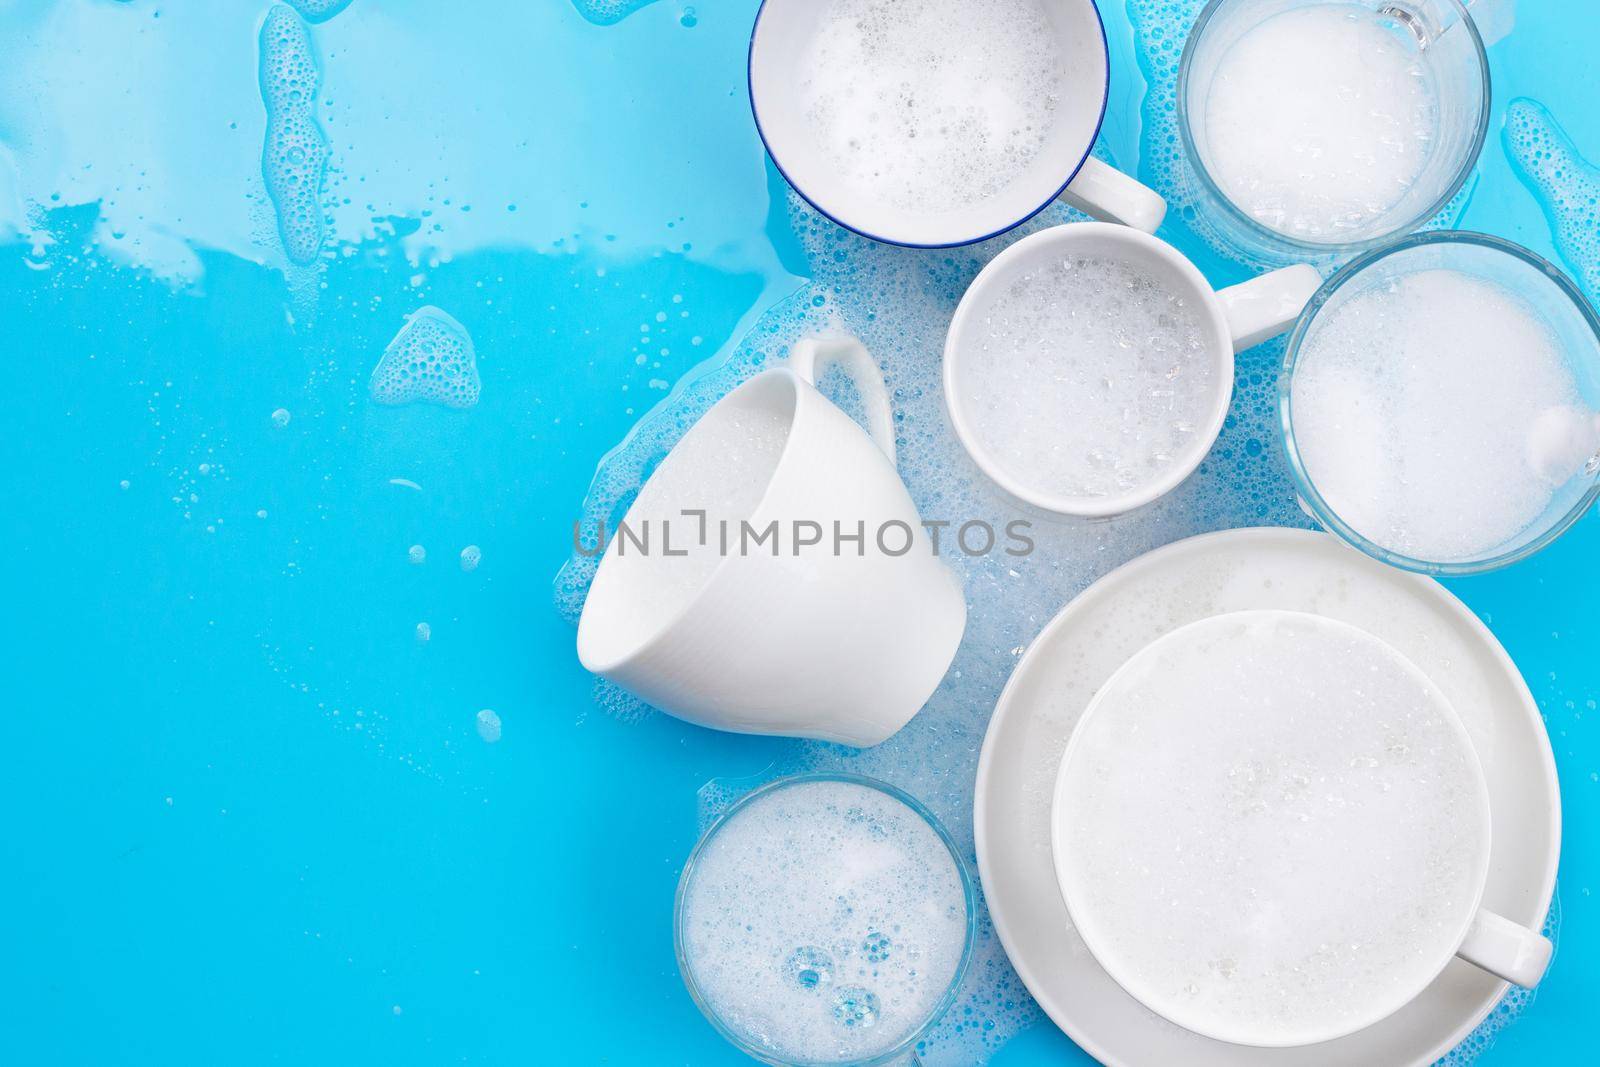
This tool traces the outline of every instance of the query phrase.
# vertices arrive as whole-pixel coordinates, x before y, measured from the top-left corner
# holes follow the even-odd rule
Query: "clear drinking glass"
[[[1403,569],[1436,576],[1459,576],[1491,571],[1522,560],[1552,543],[1578,521],[1600,495],[1600,454],[1592,455],[1584,468],[1555,489],[1548,505],[1538,517],[1511,538],[1471,558],[1442,561],[1416,558],[1387,549],[1353,529],[1326,501],[1306,468],[1296,437],[1294,389],[1303,348],[1322,320],[1352,297],[1389,284],[1401,276],[1429,270],[1453,270],[1496,284],[1530,306],[1551,330],[1574,375],[1581,400],[1590,412],[1600,412],[1600,319],[1586,297],[1562,271],[1530,250],[1496,237],[1463,231],[1443,231],[1415,235],[1357,258],[1338,271],[1311,300],[1289,340],[1280,382],[1280,414],[1289,467],[1305,511],[1326,529],[1375,559]]]
[[[676,893],[674,912],[674,945],[681,977],[696,1006],[724,1039],[755,1060],[778,1067],[913,1067],[920,1062],[915,1055],[915,1046],[951,1007],[970,963],[976,935],[976,899],[972,876],[953,839],[937,818],[920,802],[899,788],[875,779],[846,773],[799,774],[774,780],[747,793],[720,815],[700,838],[685,864]],[[771,1051],[754,1044],[718,1015],[698,986],[685,948],[683,927],[687,893],[706,848],[729,822],[750,804],[778,790],[819,782],[845,783],[876,790],[903,804],[931,828],[948,850],[958,872],[966,915],[965,938],[958,964],[945,991],[926,1019],[892,1047],[864,1061],[808,1063],[774,1058]]]
[[[1363,252],[1396,236],[1411,233],[1441,211],[1464,186],[1476,164],[1487,133],[1491,96],[1489,68],[1480,31],[1460,0],[1339,0],[1335,6],[1328,0],[1211,0],[1199,15],[1187,41],[1181,61],[1177,89],[1178,125],[1185,158],[1184,177],[1201,225],[1212,228],[1223,242],[1255,261],[1276,264],[1345,257]],[[1208,100],[1225,57],[1240,39],[1270,18],[1319,6],[1347,8],[1352,15],[1364,11],[1427,72],[1436,103],[1436,131],[1422,168],[1399,200],[1375,217],[1323,234],[1292,233],[1276,228],[1234,202],[1219,183],[1208,116]]]

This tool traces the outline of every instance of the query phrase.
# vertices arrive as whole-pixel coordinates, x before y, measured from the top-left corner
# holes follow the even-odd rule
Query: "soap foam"
[[[1580,475],[1583,459],[1599,447],[1591,415],[1586,421],[1574,372],[1548,323],[1521,298],[1498,284],[1456,270],[1432,269],[1381,279],[1322,311],[1305,340],[1292,386],[1291,409],[1296,442],[1309,478],[1333,512],[1369,540],[1391,551],[1436,563],[1475,560],[1501,551],[1546,511],[1567,479]]]
[[[279,3],[268,10],[260,35],[260,84],[268,118],[263,153],[263,177],[278,218],[278,227],[285,251],[292,263],[303,266],[314,262],[323,244],[325,221],[320,198],[330,149],[314,113],[321,78],[309,29],[292,9]]]
[[[573,0],[574,7],[586,20],[597,25],[613,25],[656,0]]]
[[[708,1010],[747,1041],[784,1061],[857,1063],[893,1049],[924,1024],[944,996],[959,967],[966,942],[968,917],[962,875],[941,838],[917,812],[880,790],[852,782],[816,781],[779,786],[736,811],[702,850],[683,892],[680,934],[685,963]]]
[[[1274,15],[1244,33],[1219,59],[1207,93],[1204,118],[1206,162],[1223,193],[1245,213],[1266,227],[1302,240],[1336,243],[1360,239],[1384,227],[1384,217],[1416,182],[1430,156],[1438,132],[1439,110],[1432,76],[1411,36],[1366,7],[1341,2],[1310,5]]]
[[[387,405],[426,402],[459,409],[472,408],[478,401],[481,389],[473,342],[466,327],[438,307],[424,306],[413,313],[383,353],[370,378],[369,391],[375,402]]]
[[[1473,913],[1488,846],[1482,779],[1474,754],[1444,697],[1393,649],[1356,628],[1311,616],[1252,612],[1215,618],[1177,632],[1139,654],[1109,682],[1074,738],[1057,815],[1058,839],[1075,870],[1073,915],[1104,959],[1183,1023],[1292,1044],[1327,1028],[1356,1029],[1387,1013],[1394,997],[1424,988],[1453,953]]]
[[[1240,525],[1304,525],[1276,446],[1276,376],[1283,344],[1276,341],[1239,355],[1231,415],[1216,445],[1194,476],[1139,514],[1108,523],[1059,522],[1028,514],[1036,550],[1027,557],[946,555],[963,584],[969,608],[967,631],[950,672],[923,710],[889,741],[862,752],[812,742],[762,740],[781,771],[849,771],[890,781],[932,808],[972,862],[972,785],[989,714],[1023,647],[1068,600],[1105,571],[1154,547],[1194,533]],[[612,526],[656,464],[710,405],[761,369],[783,360],[797,338],[842,330],[860,337],[882,368],[893,400],[901,474],[924,519],[984,519],[998,530],[1020,516],[1016,503],[978,471],[948,427],[939,356],[956,305],[980,267],[1015,239],[1045,226],[1084,218],[1059,204],[1011,235],[974,247],[916,256],[875,244],[836,227],[791,195],[790,222],[806,255],[812,281],[766,312],[741,340],[675,388],[603,461],[580,511],[589,545],[601,519]],[[982,907],[973,961],[955,1007],[934,1027],[917,1055],[927,1067],[963,1067],[985,1059],[1041,1015],[1007,958]],[[575,552],[554,583],[558,607],[575,622],[599,560]],[[824,375],[823,391],[848,387],[845,375]],[[613,687],[596,687],[603,707],[612,716]]]
[[[1592,299],[1600,298],[1600,168],[1584,158],[1548,109],[1533,99],[1521,98],[1512,101],[1507,110],[1503,138],[1507,154],[1520,178],[1542,205],[1559,253]]]
[[[288,0],[306,21],[314,24],[324,22],[337,15],[350,5],[353,0]]]
[[[1190,301],[1141,269],[1119,260],[1073,255],[1023,274],[976,312],[959,355],[958,402],[984,452],[1015,480],[1048,494],[1080,498],[1116,496],[1140,488],[1201,447],[1199,433],[1208,427],[1216,402],[1216,367],[1200,314]]]
[[[1056,36],[1041,0],[922,0],[916,3],[884,3],[879,0],[832,0],[803,63],[799,95],[815,139],[841,180],[876,200],[910,211],[929,213],[951,211],[989,199],[1013,183],[1039,155],[1051,128],[1065,77]]]

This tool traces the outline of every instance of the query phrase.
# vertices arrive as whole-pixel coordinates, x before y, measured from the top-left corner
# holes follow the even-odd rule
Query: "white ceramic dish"
[[[1113,671],[1151,641],[1191,621],[1233,611],[1274,608],[1310,612],[1352,623],[1387,641],[1425,672],[1447,694],[1471,736],[1489,783],[1494,832],[1484,905],[1535,930],[1543,924],[1552,898],[1560,841],[1559,796],[1553,757],[1538,709],[1514,665],[1490,632],[1461,603],[1433,581],[1379,565],[1325,534],[1283,529],[1246,529],[1202,536],[1158,549],[1107,575],[1070,603],[1042,632],[1023,657],[995,708],[980,761],[975,800],[975,837],[981,878],[996,929],[1018,973],[1052,1020],[1089,1053],[1111,1067],[1182,1064],[1186,1067],[1394,1067],[1430,1064],[1466,1037],[1504,995],[1506,984],[1457,959],[1421,996],[1382,1022],[1338,1040],[1292,1049],[1251,1048],[1200,1037],[1155,1015],[1119,987],[1099,966],[1074,930],[1058,889],[1050,845],[1051,805],[1059,760],[1081,712]]]

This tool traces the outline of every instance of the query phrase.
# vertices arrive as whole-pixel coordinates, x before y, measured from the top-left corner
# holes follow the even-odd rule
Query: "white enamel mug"
[[[978,242],[1014,228],[1059,198],[1094,217],[1154,232],[1165,217],[1166,204],[1159,194],[1090,155],[1104,118],[1109,88],[1109,56],[1103,24],[1094,0],[1046,0],[1043,9],[1058,45],[1063,67],[1050,127],[1039,152],[1017,176],[995,194],[947,211],[919,210],[890,203],[848,182],[816,138],[802,98],[812,46],[829,14],[828,0],[764,0],[753,30],[749,56],[749,90],[757,128],[774,163],[797,193],[828,218],[870,239],[911,247],[950,247]],[[973,86],[974,95],[993,86]]]
[[[948,332],[942,373],[947,406],[955,433],[981,470],[1014,497],[1054,514],[1101,519],[1123,514],[1149,503],[1175,488],[1198,467],[1221,431],[1232,396],[1235,354],[1287,331],[1321,284],[1320,274],[1308,264],[1290,266],[1219,291],[1213,289],[1200,271],[1183,254],[1158,238],[1131,228],[1101,223],[1076,223],[1044,229],[1013,244],[984,267],[962,298]],[[975,428],[962,387],[967,375],[984,373],[979,327],[993,302],[1023,276],[1074,255],[1125,263],[1184,297],[1201,316],[1205,356],[1213,362],[1214,393],[1187,446],[1152,478],[1121,494],[1089,497],[1064,495],[1046,486],[1028,484],[1000,462]],[[1050,434],[1052,426],[1039,426],[1038,434]]]
[[[692,723],[734,732],[805,737],[864,748],[882,742],[908,722],[934,692],[954,656],[965,626],[965,598],[955,575],[937,558],[909,493],[897,475],[890,403],[877,364],[855,338],[807,339],[796,345],[788,364],[758,374],[715,404],[663,460],[610,540],[584,605],[576,642],[582,665],[656,707]],[[840,362],[858,386],[871,435],[815,389],[817,369],[825,362]],[[643,526],[656,551],[641,548],[637,534]],[[714,485],[695,468],[715,466]],[[662,517],[674,523],[664,542]]]

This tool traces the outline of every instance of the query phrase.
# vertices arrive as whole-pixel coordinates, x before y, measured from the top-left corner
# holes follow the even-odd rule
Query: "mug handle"
[[[838,363],[850,377],[862,401],[869,435],[893,465],[897,465],[897,454],[890,401],[881,369],[860,340],[851,335],[841,334],[827,337],[808,337],[798,341],[791,351],[789,365],[803,380],[814,387],[821,369],[831,363]]]
[[[1221,302],[1236,352],[1241,352],[1287,331],[1298,318],[1308,302],[1323,284],[1322,276],[1310,265],[1298,264],[1261,275],[1249,281],[1218,291],[1216,295]]]
[[[1159,194],[1136,180],[1091,155],[1085,159],[1079,171],[1059,196],[1063,202],[1099,220],[1121,223],[1148,233],[1155,233],[1164,219],[1168,205]]]
[[[1485,909],[1480,909],[1457,955],[1468,962],[1504,980],[1525,988],[1532,988],[1543,978],[1553,955],[1554,945],[1543,935]]]

